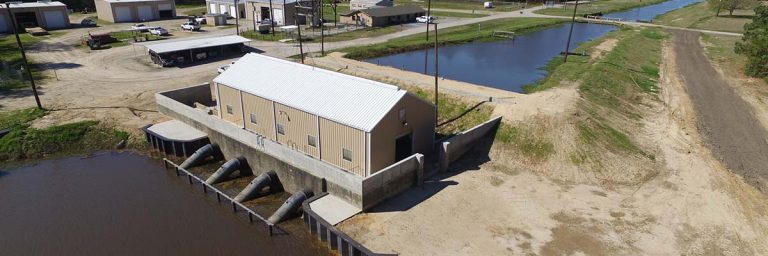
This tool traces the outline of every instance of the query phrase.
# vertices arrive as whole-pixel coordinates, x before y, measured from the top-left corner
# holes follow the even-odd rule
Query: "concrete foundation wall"
[[[449,166],[453,162],[469,150],[481,139],[498,128],[501,122],[502,117],[497,117],[457,134],[439,144],[439,156],[440,170],[445,171]]]
[[[421,154],[415,154],[394,164],[364,179],[362,184],[363,202],[363,210],[367,209],[374,206],[384,200],[390,197],[398,194],[416,184],[420,184],[423,179],[424,156]]]

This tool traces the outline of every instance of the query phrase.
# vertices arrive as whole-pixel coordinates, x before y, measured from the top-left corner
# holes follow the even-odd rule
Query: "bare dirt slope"
[[[674,46],[677,53],[677,60],[680,65],[680,72],[681,76],[697,112],[699,129],[705,140],[716,156],[722,160],[729,169],[742,176],[751,184],[758,188],[764,193],[768,193],[768,134],[755,116],[755,111],[727,84],[713,67],[705,55],[699,41],[699,33],[680,31],[675,31],[674,36]]]

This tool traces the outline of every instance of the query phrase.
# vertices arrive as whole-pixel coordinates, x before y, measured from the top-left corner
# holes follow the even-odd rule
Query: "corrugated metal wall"
[[[434,105],[421,100],[416,96],[409,93],[391,109],[389,113],[383,118],[371,132],[371,169],[370,173],[372,174],[395,163],[396,140],[401,136],[411,133],[413,137],[413,153],[418,153],[427,154],[431,153],[434,141],[435,111]],[[405,109],[406,125],[404,125],[400,119],[399,113],[401,109]]]
[[[219,88],[219,93],[222,119],[229,121],[236,124],[241,127],[244,127],[243,118],[242,107],[240,104],[240,91],[238,90],[222,84],[218,84]],[[227,110],[227,106],[231,106],[232,111],[231,115]]]
[[[320,144],[322,155],[321,159],[337,166],[364,177],[366,176],[366,165],[365,134],[363,131],[353,128],[322,118],[320,118]],[[345,148],[352,151],[352,157],[351,161],[343,159],[342,150]]]
[[[274,141],[276,141],[275,133],[274,112],[272,101],[256,96],[246,92],[242,92],[243,107],[245,116],[245,128],[251,131],[266,137]],[[251,121],[252,117],[256,118],[255,123]]]
[[[314,137],[316,144],[319,140],[318,135],[318,123],[317,116],[305,112],[279,103],[275,103],[275,113],[276,125],[283,125],[285,134],[277,134],[277,142],[299,151],[303,152],[316,158],[319,158],[319,144],[312,146],[308,144],[308,135]]]

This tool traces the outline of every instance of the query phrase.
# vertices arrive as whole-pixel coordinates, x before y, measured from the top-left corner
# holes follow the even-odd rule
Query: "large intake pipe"
[[[205,181],[208,184],[214,184],[222,181],[223,180],[236,170],[240,170],[242,174],[242,170],[247,163],[244,157],[238,157],[230,160],[225,163]]]
[[[275,186],[278,181],[277,178],[277,174],[273,171],[269,171],[260,175],[251,181],[234,199],[234,200],[238,202],[242,202],[252,198],[259,194],[265,187],[269,186],[272,191],[275,189]]]
[[[313,196],[313,191],[306,189],[298,192],[289,197],[285,202],[268,220],[271,223],[276,224],[288,217],[296,213],[298,209],[304,201]]]
[[[200,148],[182,163],[179,167],[186,169],[197,165],[201,162],[206,158],[215,154],[220,154],[219,148],[217,144],[208,144]]]

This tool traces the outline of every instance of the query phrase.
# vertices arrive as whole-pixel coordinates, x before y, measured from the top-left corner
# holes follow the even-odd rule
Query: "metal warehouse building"
[[[14,2],[10,6],[11,11],[15,17],[19,29],[31,27],[40,27],[46,29],[56,29],[68,27],[70,24],[66,5],[60,2],[27,2],[29,3]],[[0,8],[0,33],[8,33],[12,31],[12,21],[8,14],[4,2]]]
[[[239,0],[236,8],[235,3],[236,0],[207,0],[206,3],[207,9],[207,13],[212,14],[227,14],[233,18],[246,18],[245,0]]]
[[[175,1],[171,0],[95,0],[95,5],[99,19],[111,22],[140,22],[153,20],[174,18],[176,15]]]
[[[349,172],[366,177],[415,153],[427,154],[433,150],[435,123],[435,106],[398,87],[266,56],[250,53],[241,58],[227,70],[213,80],[212,89],[217,100],[217,109],[219,117],[237,126]]]

